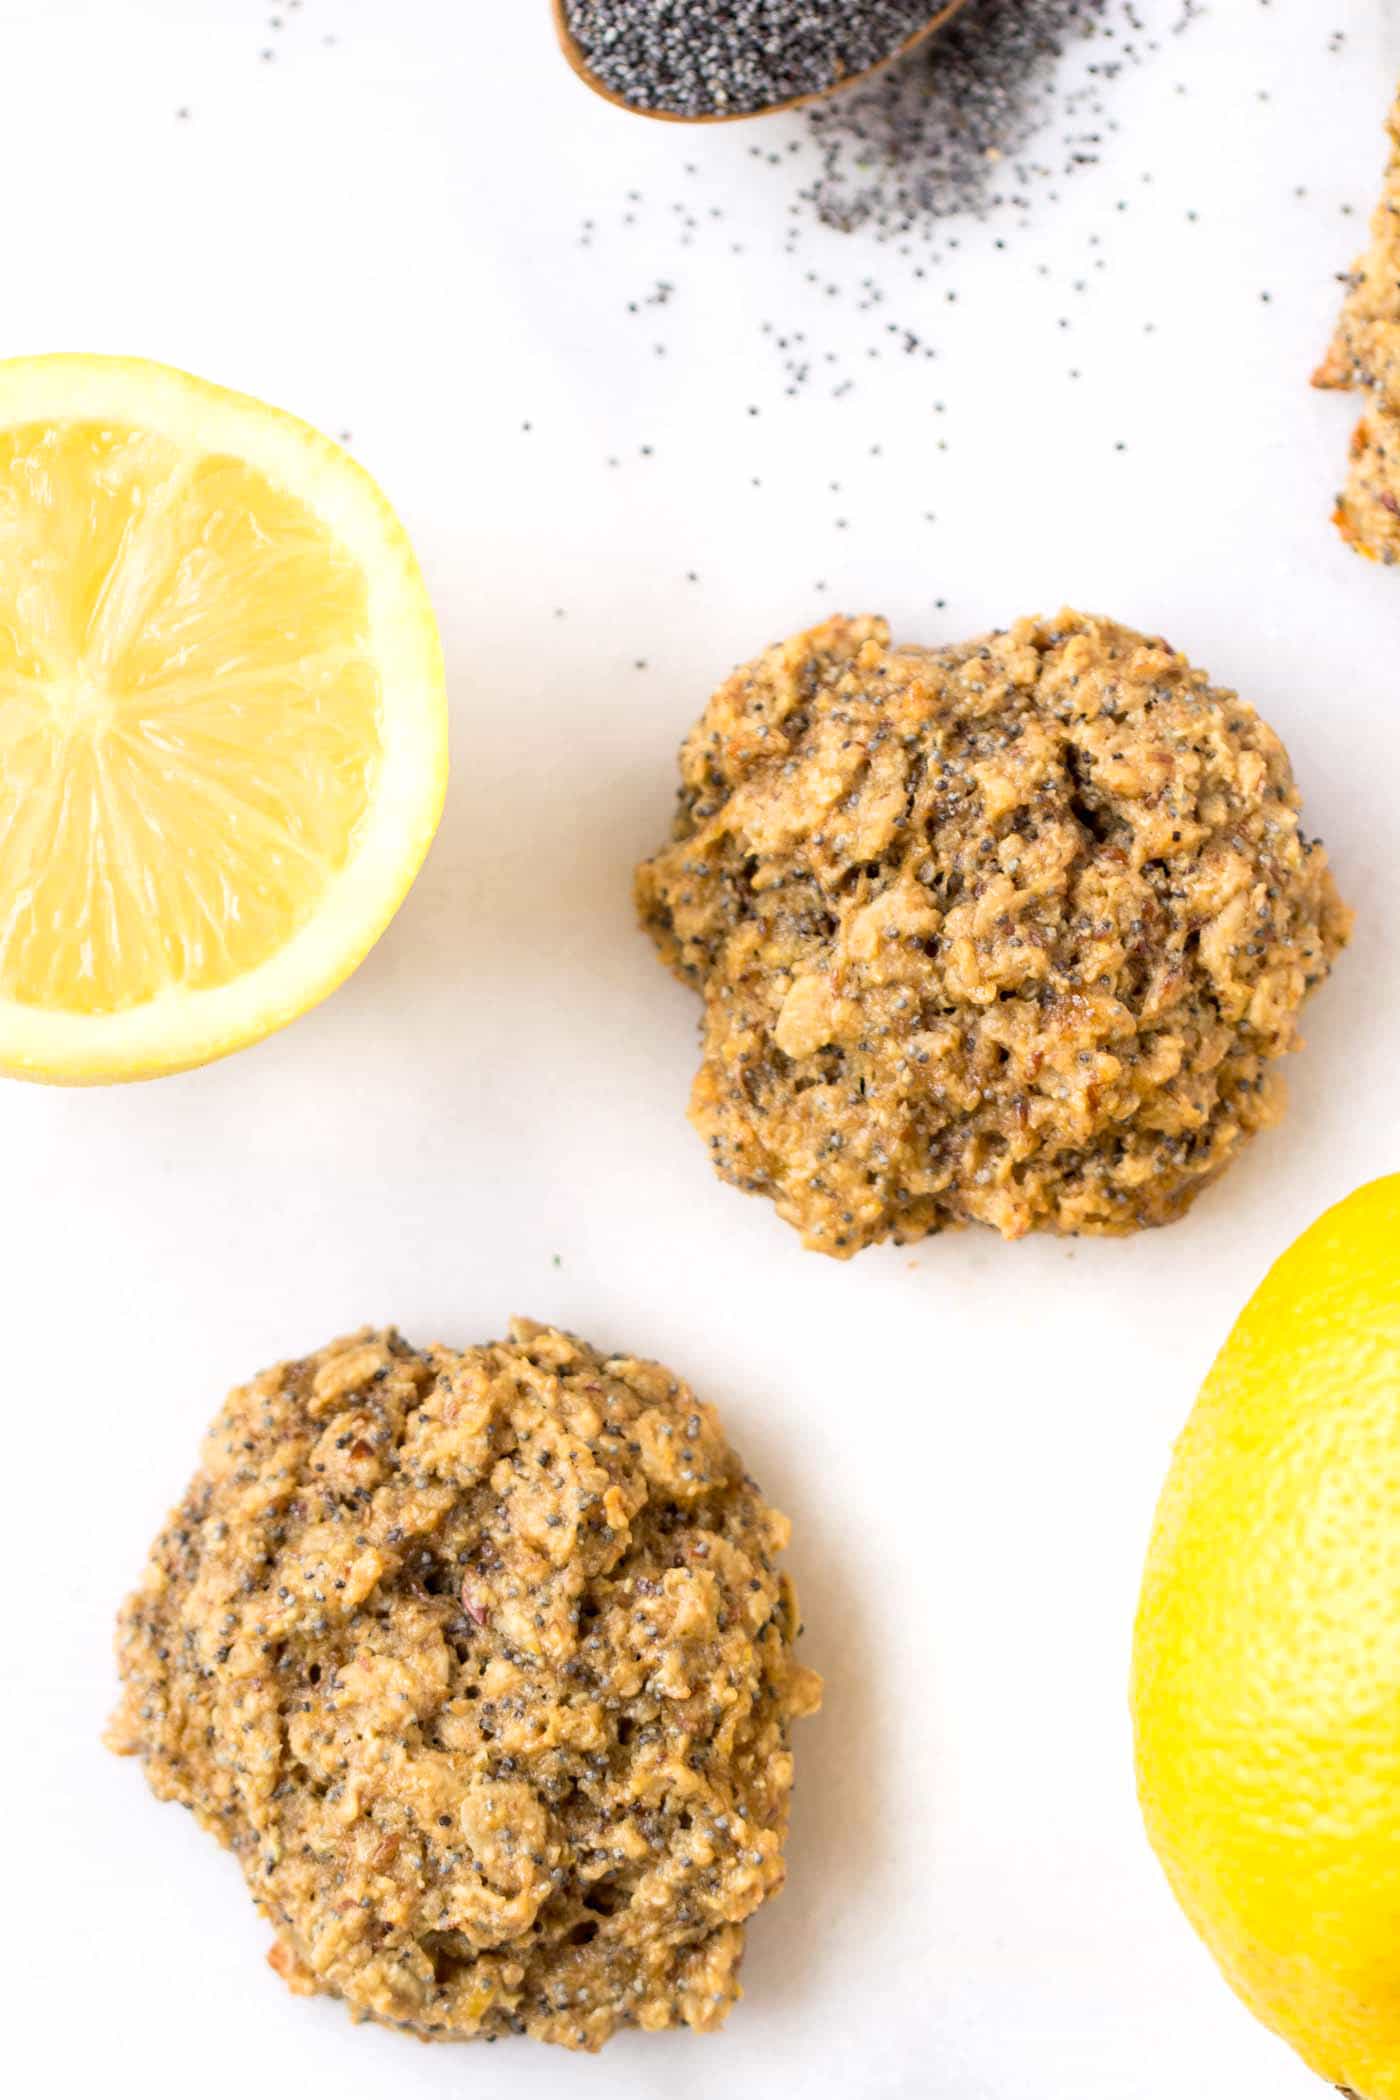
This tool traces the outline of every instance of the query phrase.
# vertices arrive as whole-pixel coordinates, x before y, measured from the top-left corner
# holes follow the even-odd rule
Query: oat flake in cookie
[[[886,1237],[905,1242],[955,1223],[983,1222],[1011,1239],[1032,1230],[1116,1234],[1173,1220],[1283,1104],[1276,1060],[1297,1045],[1297,1010],[1343,946],[1350,926],[1319,843],[1306,837],[1286,751],[1258,714],[1158,639],[1068,611],[954,648],[891,647],[884,621],[837,619],[772,649],[725,681],[683,747],[675,841],[638,870],[639,909],[666,962],[703,996],[703,1053],[690,1111],[723,1177],[768,1197],[811,1247],[842,1258]]]
[[[270,1962],[295,1991],[338,1994],[355,2013],[441,2040],[520,2034],[594,2050],[620,2026],[717,2028],[737,1997],[745,1919],[780,1886],[792,1774],[789,1725],[818,1706],[820,1681],[794,1659],[796,1601],[775,1564],[789,1527],[746,1477],[713,1412],[668,1371],[521,1321],[507,1341],[459,1352],[365,1331],[232,1392],[205,1443],[202,1466],[159,1540],[118,1628],[123,1695],[108,1736],[113,1749],[142,1757],[154,1792],[188,1807],[236,1853],[254,1898],[277,1930]]]

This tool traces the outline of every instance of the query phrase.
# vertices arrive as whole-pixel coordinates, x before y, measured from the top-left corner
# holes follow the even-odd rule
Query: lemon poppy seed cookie
[[[744,1473],[713,1412],[666,1370],[521,1321],[507,1341],[464,1351],[411,1349],[397,1334],[364,1332],[236,1389],[210,1431],[199,1470],[121,1618],[118,1647],[124,1690],[108,1741],[143,1760],[156,1795],[183,1803],[233,1851],[277,1936],[270,1960],[294,1990],[339,1995],[354,2013],[442,2040],[527,2033],[574,2048],[596,2049],[621,2025],[718,2027],[736,1998],[745,1919],[780,1886],[792,1774],[790,1723],[817,1707],[820,1681],[794,1660],[796,1602],[776,1563],[789,1529]]]
[[[770,650],[722,685],[684,746],[674,841],[638,870],[640,912],[667,963],[703,995],[702,1056],[690,1110],[721,1175],[769,1198],[812,1247],[841,1258],[885,1237],[905,1242],[955,1223],[982,1222],[1003,1232],[1121,1233],[1174,1219],[1282,1105],[1276,1061],[1297,1043],[1296,1012],[1342,946],[1350,924],[1319,845],[1305,836],[1286,751],[1254,711],[1166,645],[1108,621],[1067,612],[951,649],[892,648],[883,621],[837,619]]]
[[[1344,537],[1359,552],[1390,565],[1400,562],[1400,100],[1398,96],[1388,119],[1390,156],[1381,199],[1372,218],[1370,245],[1346,278],[1348,292],[1333,342],[1313,381],[1320,387],[1367,391],[1371,401],[1351,440],[1349,475],[1333,516]]]

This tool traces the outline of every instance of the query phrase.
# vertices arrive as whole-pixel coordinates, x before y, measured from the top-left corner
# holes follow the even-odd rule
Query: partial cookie
[[[440,2040],[521,2034],[595,2050],[620,2026],[717,2028],[738,1996],[745,1919],[781,1885],[792,1770],[790,1724],[819,1705],[820,1681],[794,1659],[796,1600],[776,1564],[789,1528],[745,1474],[714,1413],[664,1368],[627,1357],[603,1357],[575,1337],[518,1321],[507,1341],[459,1352],[365,1331],[232,1392],[206,1441],[202,1467],[160,1539],[118,1629],[123,1695],[108,1736],[113,1749],[142,1757],[155,1794],[183,1803],[234,1852],[277,1937],[269,1960],[294,1990],[339,1995],[354,2013]]]
[[[664,960],[704,998],[703,1050],[690,1110],[720,1175],[768,1198],[811,1247],[842,1258],[886,1237],[905,1242],[956,1223],[981,1222],[1002,1232],[1123,1233],[1173,1220],[1283,1106],[1277,1061],[1297,1044],[1297,1010],[1341,949],[1350,927],[1320,845],[1306,836],[1286,751],[1254,711],[1160,640],[1068,611],[943,651],[891,646],[883,620],[836,620],[772,649],[725,681],[685,744],[674,841],[638,870],[638,906]]]
[[[1390,565],[1400,561],[1400,412],[1377,404],[1357,425],[1351,442],[1349,471],[1346,485],[1333,517],[1346,540],[1359,551]]]
[[[1400,97],[1387,120],[1391,149],[1382,196],[1372,220],[1370,245],[1346,280],[1349,288],[1332,344],[1313,381],[1320,387],[1369,390],[1374,403],[1353,437],[1349,478],[1334,515],[1336,523],[1356,550],[1389,564],[1400,560],[1400,441],[1396,441],[1400,406]]]

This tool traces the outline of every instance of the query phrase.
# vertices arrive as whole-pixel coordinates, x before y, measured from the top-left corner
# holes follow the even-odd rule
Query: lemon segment
[[[1137,1622],[1132,1693],[1140,1796],[1150,1837],[1182,1906],[1243,2001],[1329,2082],[1365,2100],[1400,2100],[1400,1202],[1400,1174],[1367,1185],[1323,1216],[1277,1263],[1246,1308],[1212,1369],[1175,1455],[1157,1517]]]
[[[55,1080],[131,1079],[206,1061],[266,1034],[334,989],[375,941],[415,875],[440,814],[446,771],[446,707],[436,626],[412,552],[383,495],[343,452],[296,419],[163,367],[119,359],[46,358],[0,364],[0,1070]]]

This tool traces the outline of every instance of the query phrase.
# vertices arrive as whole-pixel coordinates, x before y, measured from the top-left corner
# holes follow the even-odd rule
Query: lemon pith
[[[405,536],[377,487],[340,449],[291,417],[157,365],[107,358],[43,358],[0,364],[0,1069],[65,1081],[137,1077],[204,1061],[266,1034],[339,984],[381,933],[421,862],[441,808],[446,763],[445,696],[433,613]]]
[[[1400,2100],[1400,1174],[1367,1185],[1323,1216],[1277,1263],[1246,1308],[1210,1373],[1169,1471],[1149,1553],[1134,1647],[1133,1704],[1140,1797],[1150,1837],[1179,1901],[1241,1998],[1322,2076],[1366,2100]]]

